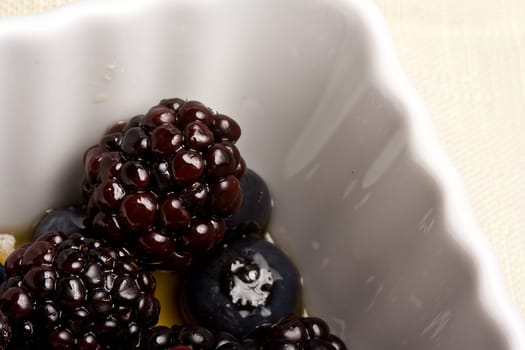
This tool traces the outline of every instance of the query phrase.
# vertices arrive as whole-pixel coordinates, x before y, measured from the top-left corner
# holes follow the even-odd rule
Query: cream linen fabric
[[[512,298],[525,316],[525,70],[525,0],[376,0],[388,23],[402,65],[424,100],[430,112],[441,143],[464,179],[477,217],[498,257]],[[0,16],[29,15],[67,3],[72,0],[0,0]]]
[[[0,0],[0,17],[13,16],[25,15],[29,15],[42,12],[53,8],[58,6],[72,2],[72,0]]]

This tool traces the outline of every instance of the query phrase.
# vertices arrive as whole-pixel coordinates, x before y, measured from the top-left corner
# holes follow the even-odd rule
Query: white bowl
[[[240,147],[249,165],[266,179],[274,195],[275,207],[271,227],[277,241],[293,256],[304,276],[306,305],[312,314],[323,316],[354,350],[434,349],[463,350],[525,349],[523,321],[509,301],[493,256],[473,218],[457,174],[438,146],[425,109],[400,70],[378,10],[366,0],[242,0],[108,1],[96,0],[77,3],[36,17],[1,20],[0,25],[0,230],[26,229],[47,208],[61,205],[78,196],[82,151],[96,140],[109,122],[143,112],[162,97],[178,96],[200,100],[238,119],[243,129]]]

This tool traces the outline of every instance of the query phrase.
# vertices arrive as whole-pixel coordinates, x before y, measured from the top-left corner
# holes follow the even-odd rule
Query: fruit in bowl
[[[241,133],[239,125],[230,117],[216,113],[200,102],[174,98],[161,101],[146,113],[115,124],[108,129],[98,144],[89,148],[84,155],[83,203],[48,211],[33,230],[34,241],[25,243],[7,256],[0,291],[0,349],[37,349],[121,350],[137,347],[147,350],[182,348],[195,349],[271,349],[276,347],[315,348],[330,350],[346,350],[344,343],[329,331],[327,324],[319,318],[301,318],[301,276],[291,260],[271,242],[260,236],[268,222],[271,209],[270,192],[263,179],[247,167],[235,144]],[[199,324],[174,325],[171,329],[157,325],[161,307],[170,314],[170,304],[162,305],[154,296],[157,282],[149,270],[175,270],[182,275],[185,298],[178,301],[180,308],[188,311],[184,321]],[[225,232],[229,232],[228,240],[221,244]],[[182,294],[176,290],[171,290],[173,296]]]
[[[48,209],[75,203],[82,176],[79,155],[98,140],[109,123],[146,111],[153,101],[176,92],[205,102],[235,117],[244,130],[237,144],[248,163],[268,184],[275,204],[271,219],[271,232],[276,242],[290,257],[302,275],[304,303],[312,314],[322,316],[336,335],[343,337],[351,349],[435,349],[522,350],[525,346],[524,322],[510,302],[493,257],[474,220],[463,187],[433,134],[426,110],[400,70],[381,16],[369,0],[255,0],[250,2],[234,0],[217,5],[216,1],[125,1],[96,0],[79,3],[39,17],[0,20],[0,80],[0,137],[5,147],[0,147],[0,163],[4,171],[0,179],[0,231],[22,233]],[[161,315],[162,324],[170,327],[172,322]]]

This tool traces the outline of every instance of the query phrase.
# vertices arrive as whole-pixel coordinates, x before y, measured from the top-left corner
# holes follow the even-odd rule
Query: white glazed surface
[[[268,181],[275,200],[272,233],[298,264],[304,276],[306,303],[311,313],[325,317],[352,349],[373,350],[421,349],[480,350],[525,349],[524,325],[508,298],[492,256],[474,221],[458,177],[436,142],[424,109],[399,69],[381,18],[369,2],[354,0],[261,0],[99,1],[74,4],[45,15],[0,21],[0,230],[20,230],[28,227],[45,209],[72,201],[78,194],[82,151],[95,141],[108,123],[143,112],[162,97],[180,96],[199,100],[239,120],[244,132],[239,145],[249,165]]]

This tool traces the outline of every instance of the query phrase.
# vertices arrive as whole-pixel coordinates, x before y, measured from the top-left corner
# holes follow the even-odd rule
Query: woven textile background
[[[402,65],[424,100],[430,112],[441,143],[461,174],[468,189],[475,213],[498,258],[512,298],[525,316],[525,0],[376,0],[388,23]],[[72,0],[0,0],[0,17],[33,14],[67,3]]]

